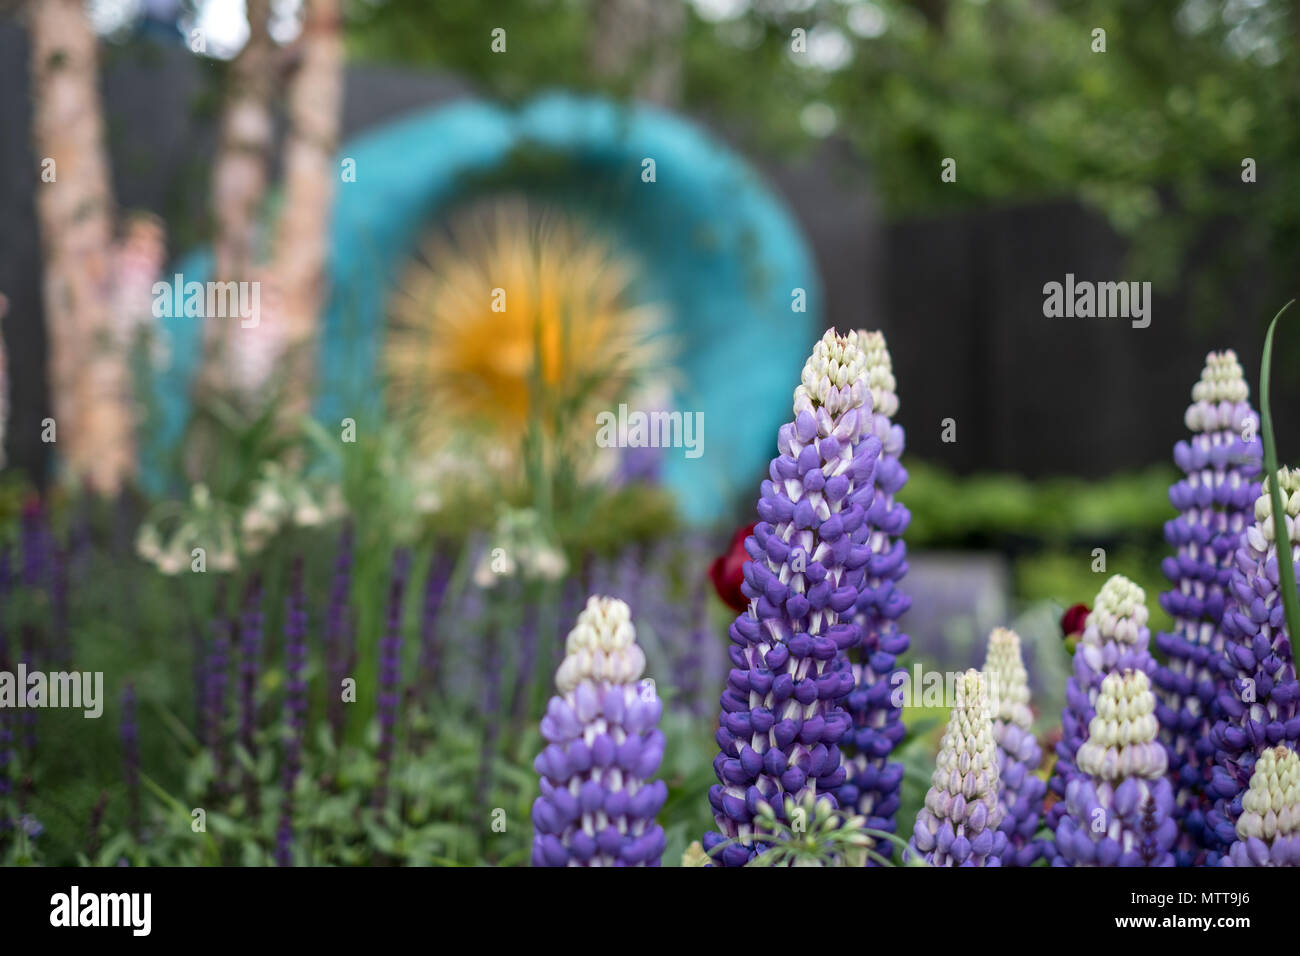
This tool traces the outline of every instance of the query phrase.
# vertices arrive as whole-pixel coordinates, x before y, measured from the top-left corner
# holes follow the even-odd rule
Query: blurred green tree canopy
[[[677,34],[656,41],[671,46],[680,75],[681,107],[726,126],[759,150],[797,152],[834,133],[850,141],[873,169],[883,209],[889,217],[927,215],[984,204],[1069,195],[1088,203],[1134,241],[1135,265],[1160,283],[1174,279],[1192,242],[1210,225],[1238,224],[1231,250],[1243,262],[1293,263],[1300,231],[1300,184],[1290,174],[1300,156],[1300,74],[1295,67],[1300,13],[1282,0],[691,0],[686,0]],[[375,0],[355,0],[349,11],[354,56],[447,68],[491,95],[514,101],[552,85],[624,94],[635,90],[639,64],[631,60],[623,77],[592,70],[593,53],[612,18],[596,16],[602,4],[637,7],[646,0]],[[492,53],[491,32],[506,30],[506,52]],[[956,181],[941,182],[941,162],[956,160]],[[1243,161],[1254,159],[1256,182],[1243,182]]]

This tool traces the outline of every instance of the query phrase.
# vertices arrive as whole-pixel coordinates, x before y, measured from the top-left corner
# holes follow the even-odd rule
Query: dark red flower
[[[1080,603],[1072,606],[1063,613],[1061,620],[1061,627],[1064,635],[1068,636],[1083,633],[1090,610],[1086,604]]]
[[[749,599],[740,591],[743,580],[743,565],[751,559],[744,548],[745,539],[754,531],[755,523],[740,528],[734,533],[725,552],[717,557],[711,564],[708,573],[719,596],[726,604],[738,612],[744,611],[749,605]]]

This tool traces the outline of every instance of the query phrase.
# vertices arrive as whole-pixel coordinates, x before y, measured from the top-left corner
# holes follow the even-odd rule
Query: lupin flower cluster
[[[860,641],[854,612],[870,553],[866,515],[874,494],[872,482],[882,443],[873,432],[871,391],[868,386],[867,357],[857,332],[841,336],[830,330],[816,345],[794,394],[794,420],[778,430],[778,457],[773,459],[757,505],[759,520],[744,546],[752,560],[745,564],[743,591],[751,604],[730,626],[732,669],[722,696],[714,769],[719,781],[708,793],[718,830],[705,834],[704,848],[722,866],[744,866],[764,845],[755,835],[755,817],[761,803],[770,805],[779,819],[785,812],[786,794],[801,802],[806,792],[833,794],[847,780],[838,745],[852,724],[842,701],[853,688],[853,674],[846,652]]]
[[[540,730],[547,744],[534,762],[542,790],[531,811],[535,830],[532,860],[534,866],[658,866],[665,846],[664,832],[655,819],[668,794],[663,780],[651,781],[662,759],[665,739],[657,725],[663,709],[651,680],[640,681],[646,657],[637,643],[628,605],[617,599],[592,595],[567,638],[565,655],[556,675],[557,694],[549,702]]]
[[[1065,707],[1062,712],[1062,736],[1056,747],[1057,759],[1048,787],[1061,799],[1048,810],[1047,823],[1054,831],[1065,810],[1063,802],[1070,781],[1076,773],[1076,755],[1085,738],[1095,712],[1095,704],[1104,678],[1111,673],[1135,669],[1149,675],[1155,665],[1149,651],[1148,611],[1143,589],[1121,574],[1109,578],[1098,593],[1073,657],[1073,673],[1067,682]]]
[[[1284,746],[1265,749],[1256,761],[1248,789],[1242,797],[1242,812],[1236,823],[1237,840],[1223,859],[1221,865],[1231,867],[1300,866],[1300,758],[1295,751]]]
[[[1057,853],[1053,861],[1054,866],[1174,866],[1172,848],[1177,836],[1172,785],[1167,775],[1167,754],[1159,742],[1154,698],[1146,672],[1130,669],[1104,677],[1086,739],[1077,752],[1077,771],[1069,780],[1064,802],[1066,810],[1055,831]]]
[[[1236,838],[1235,822],[1242,810],[1241,800],[1260,751],[1283,743],[1294,749],[1300,738],[1300,691],[1282,605],[1271,495],[1265,489],[1255,503],[1255,521],[1247,530],[1236,553],[1230,588],[1233,601],[1224,616],[1225,651],[1219,661],[1226,684],[1218,697],[1219,717],[1210,736],[1217,753],[1209,790],[1217,800],[1209,820],[1219,838],[1229,845]],[[1295,544],[1300,525],[1300,470],[1282,469],[1277,474],[1284,510],[1284,519],[1296,567],[1300,567],[1300,545]]]
[[[874,495],[867,512],[870,555],[863,584],[855,606],[862,639],[853,666],[855,685],[845,704],[853,723],[842,744],[849,778],[836,794],[841,806],[866,816],[868,828],[892,832],[895,828],[903,770],[902,763],[887,760],[905,734],[900,708],[895,705],[892,693],[897,657],[907,651],[909,640],[896,623],[912,602],[897,585],[907,571],[906,546],[902,539],[911,515],[895,497],[908,478],[900,459],[906,441],[903,429],[892,421],[899,405],[889,352],[880,332],[859,332],[873,405],[872,432],[882,444],[874,475]]]
[[[993,701],[993,729],[999,757],[999,802],[1004,812],[1000,828],[1007,838],[1008,845],[1001,862],[1007,866],[1029,866],[1043,853],[1043,846],[1034,838],[1041,821],[1046,782],[1036,774],[1042,759],[1042,751],[1032,731],[1033,716],[1029,705],[1030,695],[1027,673],[1022,659],[1020,637],[1012,630],[997,627],[990,635],[984,669]]]
[[[1164,526],[1165,540],[1176,550],[1161,566],[1172,587],[1160,596],[1161,605],[1174,621],[1173,631],[1158,633],[1154,641],[1168,663],[1157,666],[1151,678],[1158,689],[1157,715],[1174,779],[1177,810],[1184,834],[1176,854],[1181,865],[1195,863],[1199,849],[1216,850],[1222,845],[1205,825],[1209,799],[1205,791],[1212,774],[1214,748],[1210,740],[1218,695],[1226,688],[1219,662],[1224,652],[1222,624],[1235,555],[1260,490],[1262,444],[1257,435],[1260,420],[1248,401],[1249,390],[1234,352],[1209,353],[1184,420],[1193,437],[1177,442],[1173,458],[1184,476],[1170,488],[1170,500],[1180,514]]]
[[[907,860],[919,859],[932,866],[1000,866],[1007,846],[1007,835],[1000,830],[1004,812],[999,800],[1000,781],[998,748],[994,738],[992,703],[985,674],[972,669],[961,676],[956,685],[956,697],[923,807],[918,811],[914,831],[905,856]]]

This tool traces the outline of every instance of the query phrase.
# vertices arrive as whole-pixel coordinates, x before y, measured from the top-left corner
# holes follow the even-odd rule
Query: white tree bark
[[[341,179],[336,157],[342,106],[344,51],[339,0],[305,0],[303,33],[299,41],[300,59],[289,85],[287,100],[289,127],[284,150],[285,195],[277,226],[272,272],[281,296],[286,348],[284,410],[286,421],[309,412],[315,376],[315,359],[319,320],[325,297],[331,211],[336,183]]]
[[[103,494],[116,494],[135,471],[134,427],[130,377],[126,357],[113,336],[113,202],[97,78],[96,39],[85,17],[82,0],[36,0],[28,5],[33,97],[33,141],[42,176],[37,188],[36,205],[42,241],[50,387],[56,428],[56,447],[68,476]]]

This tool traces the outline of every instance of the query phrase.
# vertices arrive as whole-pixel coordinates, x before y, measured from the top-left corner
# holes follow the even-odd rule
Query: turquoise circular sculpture
[[[645,297],[664,305],[678,349],[675,410],[703,413],[702,455],[690,459],[680,447],[663,451],[661,478],[675,493],[685,518],[702,522],[725,517],[735,497],[753,495],[775,449],[776,430],[790,415],[790,399],[805,357],[820,329],[820,284],[807,246],[791,214],[745,161],[691,123],[662,109],[552,93],[516,109],[474,100],[434,109],[369,131],[344,145],[339,158],[354,160],[355,181],[339,183],[332,222],[329,300],[322,324],[316,414],[330,424],[351,416],[361,428],[383,414],[381,357],[388,299],[395,278],[431,226],[456,205],[478,196],[500,193],[535,195],[577,207],[607,230],[640,263]],[[201,350],[201,331],[194,319],[163,319],[171,342],[172,364],[156,381],[159,423],[154,445],[172,448],[183,432],[192,379]],[[211,259],[199,252],[181,264],[186,280],[207,275]],[[648,180],[646,160],[653,160],[654,181]]]

